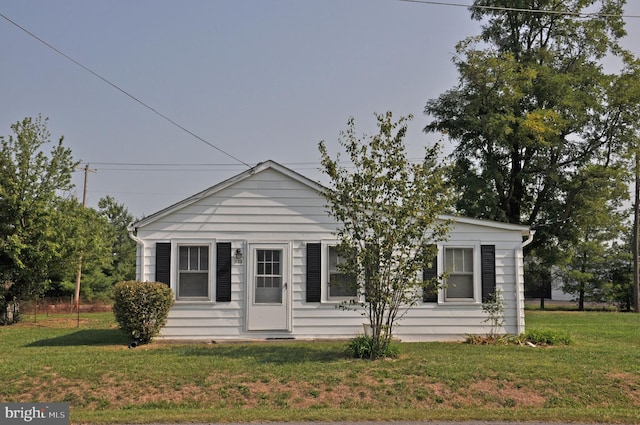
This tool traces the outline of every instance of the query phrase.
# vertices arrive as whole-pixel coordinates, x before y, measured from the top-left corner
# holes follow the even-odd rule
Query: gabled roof
[[[272,160],[268,160],[257,164],[252,168],[187,198],[155,213],[131,224],[128,230],[133,231],[137,228],[144,226],[194,203],[200,200],[215,194],[237,183],[266,170],[274,170],[281,173],[319,193],[327,189],[319,183],[312,180]],[[503,230],[518,231],[524,236],[531,236],[533,233],[528,226],[500,222],[489,220],[468,218],[460,216],[448,215],[440,215],[441,220],[452,220],[455,222]]]
[[[483,219],[477,219],[460,216],[448,215],[440,215],[439,217],[444,220],[452,220],[458,223],[468,224],[473,225],[503,230],[520,231],[523,236],[528,236],[531,231],[529,226],[523,225],[514,224]]]
[[[200,200],[215,194],[226,188],[246,179],[252,176],[269,169],[277,171],[301,183],[318,192],[322,192],[325,188],[320,184],[272,160],[268,160],[257,164],[257,165],[241,173],[187,198],[129,225],[129,231],[144,226],[172,213],[190,205]]]

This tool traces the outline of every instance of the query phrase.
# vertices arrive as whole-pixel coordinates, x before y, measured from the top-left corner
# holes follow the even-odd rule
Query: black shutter
[[[307,247],[306,296],[306,302],[321,302],[321,243],[308,243]]]
[[[171,243],[156,243],[156,260],[155,281],[167,284],[168,286],[170,285],[171,265]]]
[[[216,301],[223,302],[227,302],[231,301],[231,243],[227,242],[216,243]]]
[[[481,245],[481,271],[482,293],[482,298],[483,302],[490,298],[495,293],[496,289],[495,262],[495,245]]]
[[[423,271],[423,281],[429,281],[437,277],[438,273],[437,264],[437,254],[431,261],[429,265],[429,263],[425,265],[425,269]],[[438,288],[431,285],[423,287],[423,302],[434,303],[438,303]]]

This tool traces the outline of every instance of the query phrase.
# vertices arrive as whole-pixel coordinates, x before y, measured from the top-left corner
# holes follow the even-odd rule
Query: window
[[[276,249],[258,249],[256,252],[256,265],[257,271],[255,279],[255,303],[282,303],[282,283],[283,279],[282,270],[282,250]]]
[[[179,246],[179,267],[177,291],[177,299],[209,299],[209,246]]]
[[[343,263],[343,259],[338,254],[336,246],[328,246],[328,286],[329,288],[328,295],[330,299],[353,298],[357,296],[357,288],[355,276],[347,274],[337,268],[339,264]]]
[[[474,300],[474,252],[473,248],[445,248],[444,259],[445,270],[448,274],[445,287],[445,300]]]

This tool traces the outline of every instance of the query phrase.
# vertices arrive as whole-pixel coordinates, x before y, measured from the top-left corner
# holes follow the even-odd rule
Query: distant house
[[[273,161],[265,161],[251,169],[132,224],[129,232],[137,244],[137,280],[165,282],[174,291],[176,300],[159,338],[218,340],[294,338],[298,339],[349,338],[363,332],[365,319],[359,312],[338,310],[339,303],[353,295],[336,285],[328,285],[341,277],[336,269],[335,238],[336,222],[326,211],[321,185]],[[514,334],[524,331],[523,246],[532,240],[533,231],[523,226],[457,217],[450,233],[449,241],[438,246],[438,259],[434,269],[424,271],[424,276],[448,269],[450,273],[446,288],[435,294],[425,294],[420,302],[399,322],[394,335],[404,341],[449,340],[462,339],[468,334],[485,334],[491,329],[482,310],[482,295],[501,289],[504,298],[506,322],[502,331]]]

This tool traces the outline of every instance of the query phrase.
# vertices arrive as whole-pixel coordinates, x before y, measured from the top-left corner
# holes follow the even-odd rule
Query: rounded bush
[[[123,332],[134,339],[139,344],[145,344],[150,342],[160,331],[165,324],[170,310],[174,302],[173,292],[166,284],[154,282],[125,281],[117,283],[114,289],[114,302],[113,310],[115,318]]]

